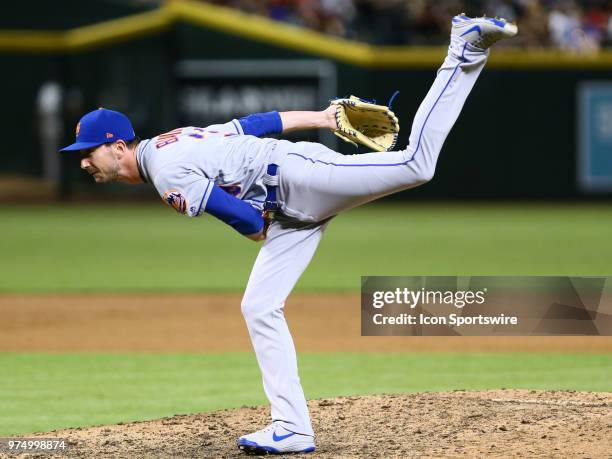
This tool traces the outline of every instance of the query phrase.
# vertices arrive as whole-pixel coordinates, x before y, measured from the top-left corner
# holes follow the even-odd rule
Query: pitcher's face
[[[119,177],[120,165],[115,150],[115,143],[110,144],[103,144],[97,147],[81,151],[83,156],[81,160],[81,168],[87,171],[94,179],[98,183],[103,183],[115,181]]]

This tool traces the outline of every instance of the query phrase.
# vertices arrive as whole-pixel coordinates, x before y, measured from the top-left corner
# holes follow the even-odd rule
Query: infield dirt
[[[429,393],[337,398],[309,401],[316,433],[317,451],[308,458],[431,457],[609,457],[612,450],[612,393],[555,392],[515,390]],[[268,423],[269,410],[259,407],[244,407],[237,410],[227,410],[205,414],[176,416],[159,420],[118,425],[56,431],[38,436],[66,438],[69,444],[68,457],[128,458],[173,457],[232,458],[246,456],[236,448],[235,440],[241,435],[260,428]]]
[[[311,457],[321,458],[420,457],[610,457],[612,450],[612,393],[502,390],[503,391],[425,393],[333,398],[309,402],[317,438],[317,451]],[[8,295],[0,295],[0,351],[81,351],[210,352],[251,350],[248,334],[240,313],[240,294],[210,294],[174,295],[130,294]],[[467,351],[501,351],[612,352],[612,337],[360,337],[359,294],[293,294],[287,305],[287,315],[299,351],[368,351],[387,352],[460,350]],[[40,433],[35,436],[69,439],[70,450],[58,457],[127,458],[172,457],[228,458],[245,456],[234,444],[239,436],[264,427],[269,421],[269,408],[245,407],[240,409],[193,415],[184,415],[150,421]]]
[[[236,293],[167,294],[0,294],[0,351],[23,352],[206,352],[251,351],[252,347],[240,309],[241,294]],[[298,352],[416,352],[441,351],[612,352],[612,336],[446,337],[361,336],[360,319],[360,297],[358,293],[295,293],[288,299],[285,312]]]

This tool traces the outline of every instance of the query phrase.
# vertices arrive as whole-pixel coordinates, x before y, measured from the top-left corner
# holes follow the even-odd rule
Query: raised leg
[[[412,125],[409,144],[406,150],[390,152],[353,155],[341,155],[323,146],[313,147],[314,143],[295,144],[283,151],[280,170],[280,196],[285,213],[304,221],[318,221],[343,211],[392,193],[421,185],[432,178],[441,149],[487,60],[488,51],[475,48],[459,36],[452,36],[448,54],[438,72],[434,83],[418,109]]]

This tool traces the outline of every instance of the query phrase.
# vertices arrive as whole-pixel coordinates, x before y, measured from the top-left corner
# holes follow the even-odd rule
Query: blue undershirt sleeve
[[[260,212],[247,203],[223,191],[218,185],[214,185],[206,204],[205,211],[206,212],[221,220],[232,227],[243,235],[250,235],[255,234],[262,230],[264,225],[264,221]]]
[[[273,110],[272,112],[260,113],[249,115],[238,120],[245,135],[251,135],[259,137],[274,134],[281,134],[283,130],[283,127],[279,112]]]

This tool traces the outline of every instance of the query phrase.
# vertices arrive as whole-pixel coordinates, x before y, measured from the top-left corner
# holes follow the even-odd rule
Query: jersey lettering
[[[176,142],[179,140],[179,135],[181,135],[184,128],[178,128],[158,136],[155,145],[157,149],[159,149]],[[206,130],[202,128],[193,128],[193,132],[186,135],[199,140],[205,139],[209,133],[212,134],[220,134],[219,131],[210,130]],[[227,133],[223,135],[226,137],[235,135],[237,134]]]
[[[194,131],[198,131],[193,133],[187,134],[191,137],[198,139],[202,139],[205,137],[203,133],[206,131],[202,128],[194,128]]]
[[[180,135],[182,131],[182,128],[178,128],[163,134],[159,135],[155,145],[157,149],[159,149],[170,144],[174,143],[178,141],[178,135]]]

